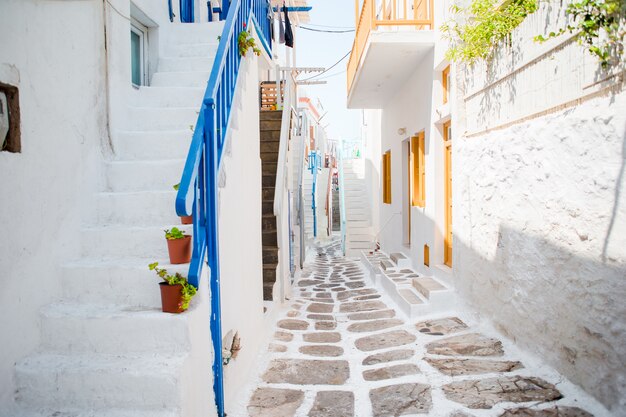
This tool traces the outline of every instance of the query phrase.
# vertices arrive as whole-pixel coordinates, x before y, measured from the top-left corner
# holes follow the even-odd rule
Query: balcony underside
[[[434,48],[434,32],[429,30],[379,30],[370,32],[368,41],[363,53],[348,96],[348,109],[376,109],[383,108],[388,101],[395,95],[417,68]]]

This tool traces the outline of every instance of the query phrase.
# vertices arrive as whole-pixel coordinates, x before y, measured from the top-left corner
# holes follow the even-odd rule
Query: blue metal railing
[[[312,189],[311,193],[312,199],[311,206],[313,217],[313,236],[317,238],[317,220],[316,193],[317,177],[318,171],[321,167],[321,159],[319,154],[315,151],[311,151],[309,154],[309,164],[308,168],[312,175]]]
[[[231,112],[241,61],[238,44],[238,36],[246,24],[248,28],[253,23],[266,51],[269,53],[271,45],[270,22],[267,18],[269,6],[268,0],[234,0],[223,4],[228,8],[228,13],[190,146],[175,203],[176,211],[179,216],[193,215],[193,250],[188,279],[191,284],[198,287],[204,261],[206,256],[210,269],[211,311],[210,321],[214,354],[213,366],[215,399],[219,417],[224,417],[224,400],[221,323],[219,250],[218,209],[217,201],[219,168],[229,126]]]
[[[340,210],[341,237],[341,244],[342,252],[345,257],[346,254],[346,243],[347,237],[346,222],[345,193],[344,179],[343,158],[343,153],[340,148],[338,151],[338,178]]]

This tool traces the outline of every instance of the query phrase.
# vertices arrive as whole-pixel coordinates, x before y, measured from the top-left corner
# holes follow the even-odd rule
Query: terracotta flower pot
[[[181,224],[188,225],[193,223],[193,216],[182,216],[180,217],[181,221]]]
[[[161,292],[162,310],[164,312],[177,314],[183,312],[182,306],[182,285],[170,285],[166,282],[159,283]]]
[[[191,235],[185,235],[185,237],[181,239],[167,239],[168,251],[171,264],[180,264],[189,263],[191,258]]]

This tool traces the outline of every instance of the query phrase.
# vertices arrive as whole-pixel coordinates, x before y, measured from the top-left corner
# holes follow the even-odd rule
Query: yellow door
[[[452,161],[451,136],[451,131],[450,122],[444,124],[445,162],[445,225],[444,248],[444,264],[452,268],[452,239],[453,235],[452,228]]]

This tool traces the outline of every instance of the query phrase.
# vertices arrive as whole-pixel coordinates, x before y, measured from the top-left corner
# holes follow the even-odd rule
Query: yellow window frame
[[[410,165],[412,186],[411,195],[412,206],[425,207],[425,176],[426,172],[425,167],[425,133],[422,131],[416,136],[411,137],[410,154],[411,152]]]

